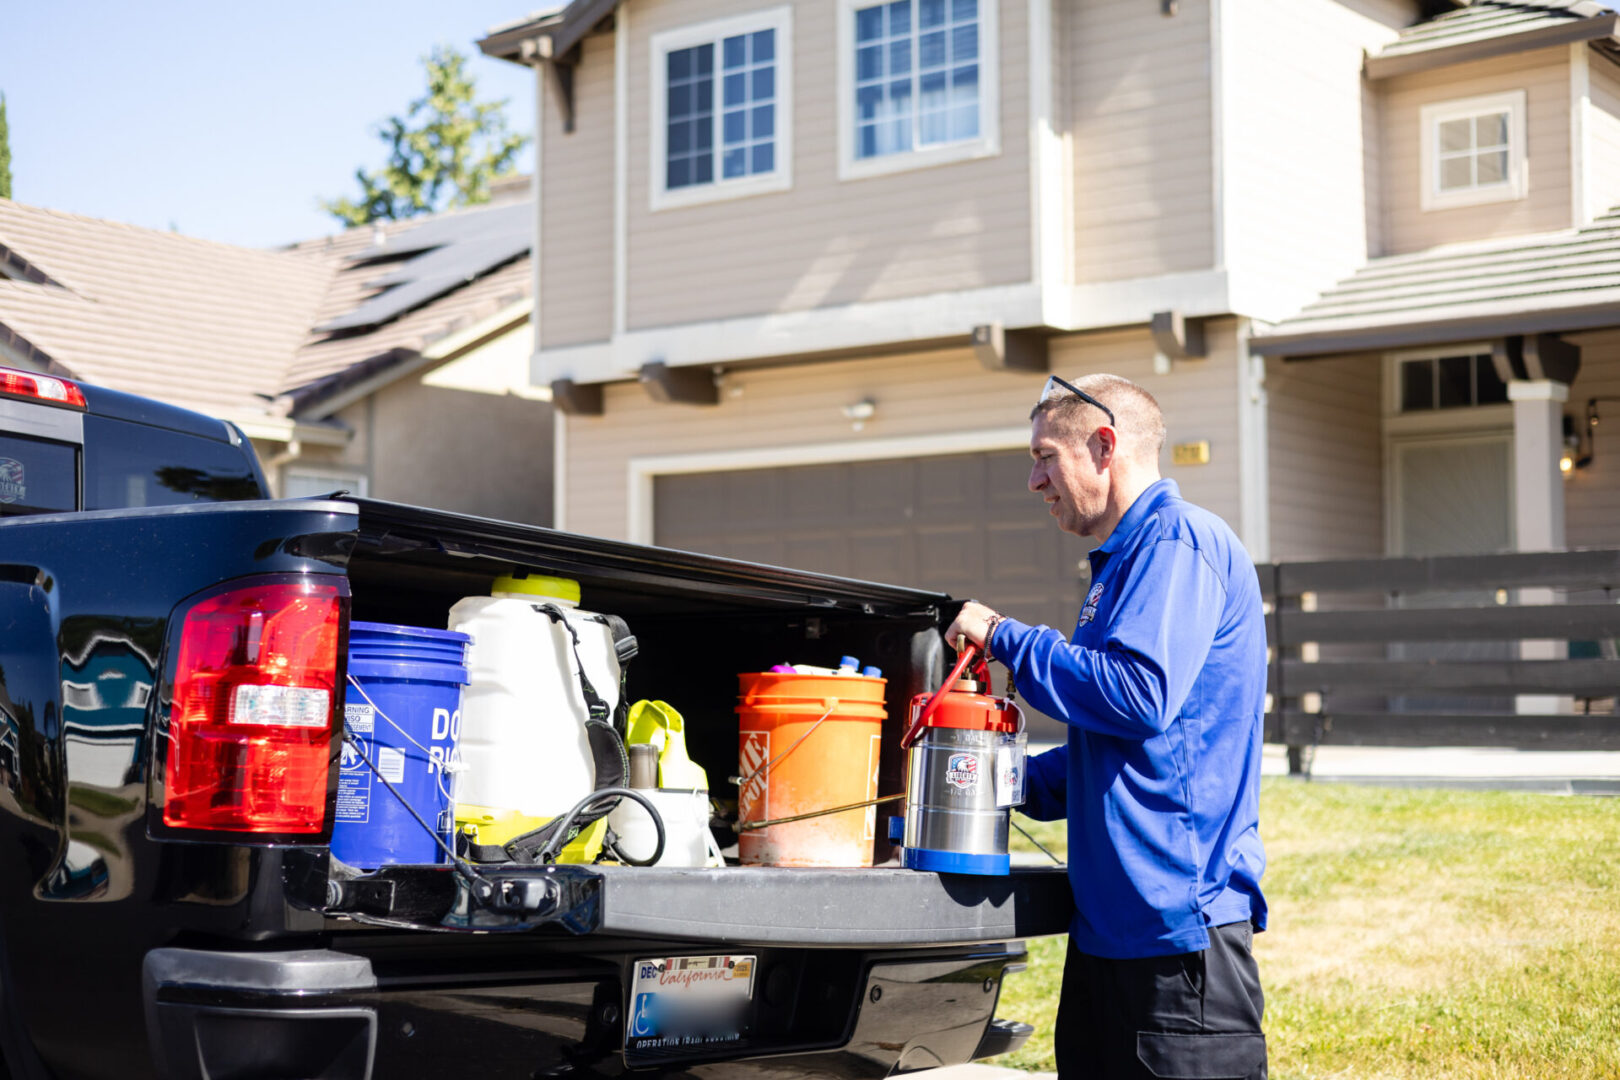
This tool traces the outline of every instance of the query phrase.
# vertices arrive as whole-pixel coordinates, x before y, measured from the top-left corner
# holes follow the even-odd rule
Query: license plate
[[[739,1042],[744,1036],[757,961],[754,955],[710,955],[636,960],[634,968],[626,1030],[626,1050],[693,1049]]]

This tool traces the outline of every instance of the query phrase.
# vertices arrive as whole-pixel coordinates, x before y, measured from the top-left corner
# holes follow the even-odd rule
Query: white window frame
[[[792,9],[788,5],[654,33],[650,40],[649,84],[651,127],[649,174],[650,209],[658,211],[789,190],[792,186],[793,124],[793,72]],[[768,29],[775,30],[775,159],[773,172],[728,179],[720,176],[719,154],[722,117],[721,43],[724,38]],[[711,182],[672,189],[666,188],[668,99],[667,57],[670,52],[704,44],[715,45],[714,103],[716,174]]]
[[[979,0],[979,135],[972,139],[859,159],[854,151],[858,128],[855,122],[855,11],[874,6],[881,0],[838,0],[837,22],[837,90],[839,157],[839,181],[850,181],[1000,155],[1001,151],[999,121],[1000,62],[998,25],[1000,0]]]
[[[1524,199],[1529,190],[1526,112],[1526,91],[1520,90],[1424,105],[1420,110],[1420,201],[1422,210],[1430,211]],[[1439,125],[1444,122],[1503,111],[1508,113],[1508,164],[1505,182],[1486,186],[1443,192],[1439,185]]]

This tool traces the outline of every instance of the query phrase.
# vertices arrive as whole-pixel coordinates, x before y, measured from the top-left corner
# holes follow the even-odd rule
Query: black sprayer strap
[[[612,711],[591,683],[579,652],[579,636],[562,609],[552,604],[535,604],[534,608],[563,626],[569,633],[580,685],[589,717],[584,725],[595,771],[595,790],[627,787],[629,773],[628,755]],[[522,862],[531,862],[544,853],[555,854],[617,805],[617,799],[604,799],[587,807],[571,818],[568,836],[553,844],[556,832],[563,819],[554,819],[537,829],[513,839],[504,846],[511,859]]]

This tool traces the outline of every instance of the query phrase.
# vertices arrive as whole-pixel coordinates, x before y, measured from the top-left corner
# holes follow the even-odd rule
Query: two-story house
[[[557,522],[568,529],[939,587],[1066,627],[1078,606],[1083,547],[1058,534],[1027,491],[1027,415],[1048,373],[1116,372],[1144,383],[1164,405],[1170,434],[1164,466],[1188,497],[1224,515],[1259,559],[1597,542],[1620,526],[1620,468],[1592,449],[1583,402],[1620,383],[1620,252],[1620,222],[1601,215],[1620,200],[1620,82],[1613,13],[1597,3],[1401,0],[577,0],[489,33],[483,51],[535,67],[539,122],[532,381],[554,391]],[[1558,480],[1566,413],[1590,464]]]

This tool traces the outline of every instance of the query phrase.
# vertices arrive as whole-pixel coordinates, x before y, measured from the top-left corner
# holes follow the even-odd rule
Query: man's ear
[[[1110,462],[1117,452],[1117,433],[1112,426],[1104,425],[1097,428],[1094,433],[1096,439],[1099,464],[1106,464]]]

